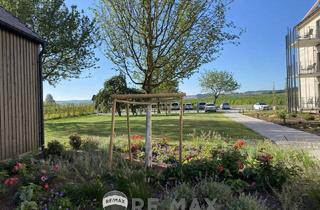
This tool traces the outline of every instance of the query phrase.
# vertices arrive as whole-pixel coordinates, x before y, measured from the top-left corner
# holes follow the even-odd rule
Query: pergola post
[[[131,145],[131,137],[130,133],[131,131],[130,126],[129,111],[129,104],[126,104],[126,108],[127,122],[128,138],[128,143],[129,155],[129,159],[131,163],[132,160]]]
[[[117,100],[115,99],[113,99],[112,108],[112,114],[111,127],[111,131],[109,147],[109,151],[108,166],[110,170],[112,168],[113,152],[113,148],[115,133],[114,134],[115,126],[115,118],[116,106]]]
[[[184,109],[183,104],[183,97],[180,97],[180,132],[179,147],[179,161],[181,165],[182,163],[182,150],[183,148],[182,149],[183,133],[183,116],[184,112],[183,107]]]
[[[151,167],[152,165],[152,118],[151,120],[152,112],[152,105],[150,104],[147,105],[146,120],[146,130],[145,153],[145,163],[146,167]]]

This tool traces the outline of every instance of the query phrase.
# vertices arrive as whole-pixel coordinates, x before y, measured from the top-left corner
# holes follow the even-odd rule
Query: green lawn
[[[242,138],[248,140],[261,140],[264,138],[249,129],[229,119],[222,114],[218,113],[204,114],[186,114],[184,117],[184,140],[191,141],[200,137],[202,139],[209,138],[217,134],[222,136],[224,138],[237,139]],[[45,121],[45,138],[46,142],[56,139],[60,141],[66,142],[71,134],[76,133],[86,136],[97,136],[107,140],[110,135],[111,125],[111,117],[108,115],[101,116],[95,115],[87,116],[54,120],[49,120]],[[164,116],[154,115],[152,119],[153,135],[160,138],[165,137],[173,141],[177,141],[179,137],[179,115]],[[145,116],[130,117],[132,135],[144,135],[145,127]],[[116,133],[117,137],[126,135],[126,117],[116,117]]]

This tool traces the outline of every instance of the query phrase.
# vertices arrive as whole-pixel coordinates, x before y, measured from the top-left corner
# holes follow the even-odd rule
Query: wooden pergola
[[[115,116],[117,103],[122,103],[126,104],[127,127],[128,137],[129,158],[132,162],[131,145],[131,134],[130,136],[131,131],[130,127],[129,110],[129,104],[138,105],[147,105],[150,107],[159,103],[160,102],[167,102],[179,99],[180,103],[179,125],[180,129],[179,144],[179,159],[180,165],[182,162],[182,153],[183,131],[183,98],[187,95],[184,93],[160,93],[158,94],[124,94],[118,95],[116,94],[111,96],[112,100],[112,112],[111,133],[109,147],[109,152],[108,167],[112,169],[113,154],[113,150],[115,135]],[[151,111],[150,114],[150,120],[151,118]],[[151,132],[150,135],[150,140],[151,138]]]

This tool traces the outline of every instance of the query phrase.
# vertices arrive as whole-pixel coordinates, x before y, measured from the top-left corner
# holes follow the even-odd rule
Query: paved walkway
[[[235,121],[242,124],[247,127],[253,130],[266,138],[271,140],[275,143],[281,145],[286,145],[297,146],[300,148],[311,149],[313,154],[320,158],[320,136],[319,136],[302,131],[290,128],[269,122],[262,120],[246,116],[239,113],[227,112],[225,115]]]

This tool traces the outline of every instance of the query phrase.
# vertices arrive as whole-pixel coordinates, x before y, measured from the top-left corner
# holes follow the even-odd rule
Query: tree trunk
[[[160,106],[160,102],[158,102],[157,105],[157,114],[161,114]]]
[[[122,112],[121,111],[121,107],[119,106],[117,106],[117,110],[118,116],[121,116]]]
[[[150,103],[147,107],[146,116],[146,129],[145,146],[145,166],[147,167],[151,167],[152,165],[152,128],[152,123],[151,119],[152,113],[152,106]]]

